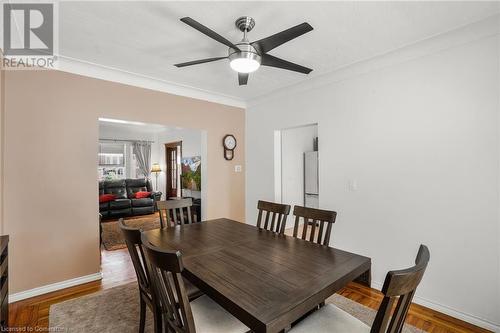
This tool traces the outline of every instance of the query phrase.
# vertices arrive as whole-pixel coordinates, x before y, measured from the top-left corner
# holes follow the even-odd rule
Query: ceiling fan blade
[[[179,19],[183,22],[206,35],[219,42],[238,51],[241,51],[238,47],[228,40],[200,23],[189,17],[186,17]]]
[[[312,69],[293,63],[273,56],[268,54],[263,54],[265,55],[262,55],[261,65],[279,68],[298,72],[305,74],[309,74],[312,70]]]
[[[249,74],[247,73],[238,73],[238,79],[240,87],[242,85],[247,85],[248,80],[249,76]]]
[[[308,32],[314,29],[312,26],[305,22],[298,25],[260,40],[252,42],[251,45],[257,48],[262,53],[260,54],[266,53],[275,48],[287,42]]]
[[[215,58],[210,58],[192,61],[176,64],[173,66],[180,67],[178,68],[183,67],[200,64],[210,62],[217,61],[222,59],[226,59],[228,57],[213,57]]]

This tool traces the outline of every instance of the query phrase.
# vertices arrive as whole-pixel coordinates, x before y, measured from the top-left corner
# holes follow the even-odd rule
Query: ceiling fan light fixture
[[[237,45],[241,51],[238,52],[230,48],[229,53],[230,67],[235,71],[239,73],[250,73],[256,71],[260,67],[261,61],[261,57],[252,46],[247,43],[241,43]]]
[[[239,73],[250,73],[255,71],[260,67],[260,63],[257,60],[249,58],[236,58],[230,61],[230,67],[235,71]]]

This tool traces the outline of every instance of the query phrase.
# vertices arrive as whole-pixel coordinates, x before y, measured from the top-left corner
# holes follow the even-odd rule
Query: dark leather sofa
[[[109,218],[138,215],[151,214],[155,212],[155,202],[161,199],[162,192],[153,192],[150,180],[145,179],[127,179],[123,180],[99,181],[99,195],[106,194],[112,194],[116,196],[115,200],[99,204],[99,212],[104,219]],[[135,192],[144,191],[151,192],[151,197],[145,198],[135,199]]]

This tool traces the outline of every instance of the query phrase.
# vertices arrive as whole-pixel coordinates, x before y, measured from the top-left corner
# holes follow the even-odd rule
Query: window
[[[127,153],[126,144],[122,143],[109,142],[99,142],[98,161],[98,180],[106,180],[123,179],[127,178],[126,168],[127,166],[126,160],[127,158]]]

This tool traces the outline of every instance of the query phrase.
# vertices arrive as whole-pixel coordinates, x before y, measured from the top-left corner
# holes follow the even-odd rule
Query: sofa
[[[99,212],[102,216],[103,219],[130,216],[150,214],[154,213],[156,209],[156,201],[160,200],[162,193],[153,191],[150,180],[144,179],[125,179],[121,180],[99,181],[99,197],[106,194],[110,194],[115,195],[113,199],[109,201],[99,203]],[[137,192],[150,192],[149,197],[139,198],[135,197]]]

